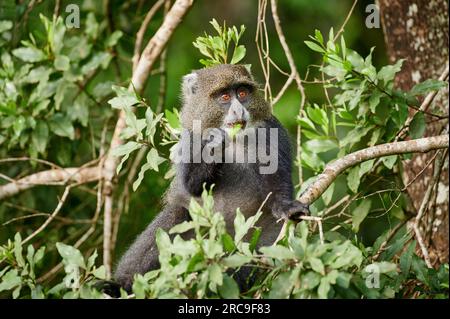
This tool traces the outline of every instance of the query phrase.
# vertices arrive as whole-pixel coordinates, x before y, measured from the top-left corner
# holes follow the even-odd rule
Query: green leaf
[[[338,145],[335,141],[327,139],[325,140],[314,139],[306,142],[305,145],[306,149],[314,153],[321,153],[329,151],[333,149],[337,149]]]
[[[53,116],[49,122],[50,130],[55,134],[62,137],[67,137],[71,139],[72,141],[75,137],[75,131],[73,126],[72,123],[69,118],[60,113],[58,113]]]
[[[225,250],[226,251],[230,253],[232,253],[236,248],[236,247],[234,243],[233,238],[227,233],[226,233],[221,236],[222,243]]]
[[[368,172],[372,169],[373,165],[374,165],[375,159],[373,159],[364,162],[360,164],[359,175],[361,177],[362,177]]]
[[[369,212],[371,207],[371,201],[367,199],[365,199],[353,210],[352,215],[352,228],[355,233],[359,231],[359,227],[362,221],[365,219]]]
[[[366,136],[367,133],[375,127],[373,126],[367,126],[365,127],[358,127],[350,131],[346,136],[346,137],[341,140],[339,140],[339,147],[342,148],[348,145],[351,145],[360,141],[362,137]]]
[[[85,64],[82,65],[81,72],[82,74],[87,75],[94,71],[100,67],[104,69],[106,69],[109,64],[110,60],[111,62],[112,57],[111,53],[107,52],[99,52],[95,54],[94,54],[90,60]]]
[[[221,286],[223,283],[223,276],[221,268],[218,264],[211,264],[208,268],[209,277],[210,283],[210,287],[219,286]],[[212,290],[215,291],[214,287]]]
[[[245,218],[238,207],[236,211],[236,215],[234,221],[235,234],[234,239],[235,243],[237,243],[241,241],[243,237],[247,234],[251,227],[253,227],[259,218],[262,214],[262,211],[261,211],[245,220]]]
[[[54,63],[55,69],[56,69],[60,71],[65,71],[69,70],[70,66],[70,59],[66,56],[62,55],[58,55],[55,59]]]
[[[378,79],[384,81],[384,84],[386,84],[394,79],[397,72],[401,71],[401,70],[404,59],[400,59],[393,65],[384,66],[378,73],[377,76]]]
[[[318,105],[314,105],[314,107],[307,107],[306,110],[307,113],[309,118],[316,123],[320,125],[326,134],[328,134],[328,123],[329,123],[327,114],[325,110],[321,109]]]
[[[98,37],[97,36],[99,32],[99,25],[97,21],[96,20],[95,15],[93,12],[89,12],[86,19],[85,33],[90,37],[94,39]]]
[[[218,287],[218,291],[221,297],[225,299],[238,299],[240,291],[238,286],[234,279],[229,276],[230,275],[224,274],[223,277],[223,283],[222,285]]]
[[[49,77],[52,72],[52,70],[43,66],[41,66],[31,70],[22,80],[26,83],[35,83],[42,82],[40,83],[47,82],[49,78]]]
[[[78,120],[81,125],[85,127],[87,127],[87,126],[89,119],[89,103],[88,98],[85,93],[81,93],[75,100],[73,103],[73,106],[69,115],[72,121]]]
[[[295,253],[289,249],[283,246],[277,245],[273,246],[269,246],[260,248],[261,253],[270,258],[274,258],[282,260],[289,259],[295,259]]]
[[[380,262],[375,262],[370,265],[366,266],[366,268],[373,265],[376,265],[377,269],[377,271],[381,274],[383,274],[397,271],[397,266],[395,263],[384,261]]]
[[[428,268],[424,260],[415,255],[414,255],[412,259],[412,263],[411,265],[412,269],[416,275],[417,279],[429,286],[431,285],[428,270]]]
[[[178,111],[175,109],[172,111],[168,110],[170,109],[165,109],[165,117],[169,123],[172,128],[179,128],[181,127],[180,122],[178,115]]]
[[[241,45],[237,46],[239,47],[236,47],[235,51],[234,51],[232,59],[230,63],[232,64],[236,64],[244,58],[246,53],[246,49],[245,46]]]
[[[112,47],[116,45],[121,37],[123,36],[123,32],[119,30],[116,30],[109,36],[105,42],[105,45],[108,47]]]
[[[310,290],[314,288],[319,285],[321,279],[321,275],[320,275],[316,272],[312,271],[308,271],[307,273],[302,275],[301,280],[302,287],[305,289]]]
[[[347,178],[347,184],[350,190],[354,193],[356,193],[358,190],[360,183],[361,178],[360,175],[360,167],[358,166],[352,167],[349,171]]]
[[[59,253],[63,259],[64,264],[67,265],[74,265],[84,269],[86,269],[86,265],[85,264],[84,259],[80,251],[74,247],[65,244],[60,242],[56,242],[56,247]]]
[[[111,99],[107,102],[111,105],[111,107],[118,109],[122,109],[133,106],[134,105],[139,103],[139,99],[136,97],[135,93],[128,90],[124,88],[113,86],[113,90],[115,91],[118,96]]]
[[[322,199],[323,199],[325,205],[329,205],[332,199],[334,191],[335,185],[335,183],[332,183],[322,195]]]
[[[253,233],[250,241],[249,250],[253,252],[256,248],[262,231],[261,227],[256,227]]]
[[[320,30],[316,29],[315,30],[315,39],[321,44],[323,44],[324,40],[323,41],[323,36]]]
[[[21,281],[22,281],[21,277],[18,275],[18,271],[16,269],[12,269],[2,276],[0,284],[0,292],[3,291],[7,291],[21,285]]]
[[[403,254],[401,255],[399,263],[401,272],[406,276],[408,276],[411,268],[413,256],[415,251],[416,246],[416,242],[414,239],[408,246]]]
[[[424,95],[432,91],[435,91],[447,86],[447,82],[433,79],[429,79],[425,81],[417,84],[411,89],[410,93],[416,96],[419,95]]]
[[[13,23],[11,21],[3,20],[1,21],[0,22],[0,33],[4,33],[2,32],[9,30],[13,27]]]
[[[308,260],[312,269],[316,272],[321,274],[324,275],[325,275],[325,268],[322,262],[319,258],[311,257]]]
[[[320,282],[320,284],[318,288],[318,297],[321,299],[326,299],[328,298],[328,294],[330,290],[331,286],[327,277],[323,277]]]
[[[304,41],[304,42],[311,50],[321,53],[325,53],[325,51],[322,47],[315,43],[311,41]]]
[[[188,231],[194,228],[195,226],[193,222],[187,221],[185,221],[181,223],[176,225],[169,230],[169,234],[178,233],[183,233]]]
[[[252,261],[251,257],[239,254],[235,254],[224,258],[223,260],[223,264],[228,267],[232,268],[236,268],[248,263]]]
[[[339,272],[338,276],[336,279],[336,284],[340,286],[345,289],[348,289],[350,284],[351,278],[352,280],[352,275],[348,273],[343,272]]]
[[[392,156],[387,156],[382,158],[382,161],[385,166],[389,169],[392,169],[397,160],[398,156],[396,155],[390,155]]]
[[[132,187],[134,192],[138,188],[142,181],[147,170],[152,169],[156,171],[158,171],[158,167],[161,163],[165,161],[165,159],[160,157],[156,149],[152,148],[147,154],[147,162],[143,165],[142,165],[137,178]]]
[[[113,156],[123,156],[122,160],[121,161],[117,167],[116,171],[117,175],[120,171],[123,165],[127,160],[132,152],[140,148],[141,144],[138,143],[133,141],[130,141],[125,144],[119,146],[115,148],[111,152]]]
[[[25,260],[23,259],[22,250],[23,250],[22,245],[22,241],[20,233],[16,233],[14,237],[14,253],[15,259],[17,263],[20,267],[24,267],[25,265]]]
[[[113,156],[122,156],[130,153],[140,148],[141,146],[141,144],[133,141],[130,141],[125,144],[119,146],[113,149],[111,153],[112,153]]]
[[[30,63],[40,62],[46,59],[46,55],[40,50],[34,47],[23,47],[13,50],[12,53],[13,55],[25,62],[32,62]]]
[[[104,280],[106,279],[106,270],[104,265],[103,265],[93,270],[92,274],[96,277],[96,278]]]
[[[297,267],[292,270],[285,272],[281,273],[273,282],[269,294],[269,299],[284,299],[289,298],[290,295],[294,286],[298,280],[299,270],[300,272],[300,267]]]
[[[314,124],[308,117],[304,116],[302,117],[297,119],[298,123],[304,128],[309,129],[314,132],[316,131],[316,128]]]
[[[414,116],[414,117],[410,124],[409,131],[409,135],[414,139],[421,138],[425,132],[426,126],[425,118],[423,113],[421,112],[417,112]]]
[[[36,127],[32,134],[32,142],[35,148],[39,153],[44,154],[47,144],[49,137],[49,132],[47,124],[43,121],[39,120],[36,125]]]

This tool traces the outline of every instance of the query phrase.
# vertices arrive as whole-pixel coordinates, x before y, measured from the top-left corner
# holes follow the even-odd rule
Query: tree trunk
[[[449,29],[448,24],[448,4],[446,0],[379,0],[378,4],[389,58],[392,63],[402,58],[406,60],[402,70],[396,78],[396,87],[405,90],[409,90],[417,83],[430,79],[438,79],[448,64]],[[449,233],[448,210],[449,200],[448,161],[447,157],[431,202],[422,229],[424,235],[428,233],[428,240],[430,256],[433,263],[438,264],[449,261]],[[408,191],[417,213],[431,178],[434,164],[431,164],[426,170],[414,183],[409,186]],[[424,167],[435,153],[415,155],[412,159],[404,162],[404,179],[406,184],[414,178]],[[448,126],[448,119],[438,120],[434,117],[426,116],[427,125],[425,136],[432,136],[443,134]],[[440,114],[448,114],[448,86],[445,90],[441,90],[428,110]]]

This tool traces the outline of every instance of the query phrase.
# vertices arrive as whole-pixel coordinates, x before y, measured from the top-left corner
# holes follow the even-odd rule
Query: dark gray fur
[[[127,290],[131,290],[134,274],[142,274],[159,267],[158,252],[155,241],[155,232],[159,227],[167,231],[177,224],[190,218],[187,210],[191,197],[199,198],[205,182],[207,187],[214,184],[213,194],[216,210],[224,215],[228,231],[233,234],[232,224],[238,207],[247,218],[255,213],[270,192],[272,193],[263,209],[263,213],[257,225],[263,228],[259,246],[272,244],[279,233],[283,222],[276,222],[282,217],[294,219],[308,212],[308,208],[293,199],[293,187],[291,179],[291,151],[288,134],[280,123],[270,112],[270,107],[260,96],[250,74],[242,66],[221,66],[198,71],[186,77],[183,87],[184,110],[191,106],[191,110],[182,119],[183,126],[191,130],[188,120],[198,118],[205,118],[205,105],[192,105],[198,101],[204,101],[210,92],[204,92],[208,83],[202,83],[203,77],[214,82],[214,71],[222,82],[235,85],[241,81],[247,84],[252,83],[255,87],[248,109],[250,116],[258,119],[250,129],[263,128],[278,128],[278,170],[273,174],[263,175],[259,173],[260,163],[200,163],[180,164],[176,165],[176,174],[166,195],[166,203],[164,209],[130,247],[118,263],[113,279]],[[216,119],[208,123],[208,128],[220,128],[225,114],[209,98],[208,102]],[[196,108],[202,114],[192,114]],[[206,147],[209,141],[203,141],[202,147]],[[268,142],[270,132],[266,133]],[[182,138],[181,143],[187,143]],[[210,87],[218,88],[211,84]]]

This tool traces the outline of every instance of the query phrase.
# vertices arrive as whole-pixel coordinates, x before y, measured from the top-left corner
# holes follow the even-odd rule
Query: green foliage
[[[206,66],[206,67],[221,64],[236,64],[244,58],[246,54],[246,49],[244,45],[239,45],[239,41],[245,30],[245,26],[241,25],[239,32],[235,26],[227,29],[225,21],[222,28],[214,18],[210,23],[218,34],[217,36],[212,36],[205,33],[205,37],[198,37],[193,44],[196,48],[198,48],[201,54],[207,57],[207,59],[200,59],[200,63]],[[232,42],[234,44],[233,53],[229,54]]]
[[[285,236],[275,245],[254,249],[260,232],[256,225],[262,211],[246,219],[237,209],[234,224],[234,236],[227,231],[223,215],[215,212],[212,191],[203,190],[201,206],[194,198],[190,202],[189,212],[192,220],[184,222],[170,229],[168,233],[160,229],[156,236],[161,267],[143,275],[137,274],[133,285],[133,296],[129,296],[122,290],[122,298],[250,298],[254,297],[269,298],[387,298],[400,297],[410,287],[404,283],[413,282],[415,291],[440,298],[448,298],[448,265],[443,265],[437,270],[427,268],[426,263],[415,254],[416,241],[412,241],[400,255],[398,264],[388,261],[371,262],[370,256],[377,247],[366,247],[351,241],[336,233],[328,232],[324,244],[311,231],[307,223],[289,224]],[[22,245],[20,235],[16,234],[15,241],[1,247],[0,258],[6,258],[8,265],[0,273],[0,291],[11,291],[14,298],[23,297],[103,298],[104,294],[95,289],[96,281],[105,279],[105,266],[95,267],[96,251],[86,260],[77,248],[58,242],[56,248],[61,256],[66,275],[59,284],[47,290],[36,283],[35,266],[43,257],[45,248],[41,247],[36,253],[30,244],[25,260],[22,255]],[[248,291],[241,291],[232,276],[244,265],[252,268],[253,285]],[[186,240],[180,236],[187,231],[194,231],[194,238]],[[31,294],[23,292],[22,287],[29,287]],[[404,236],[399,238],[402,249]]]
[[[100,26],[91,12],[84,27],[90,31],[85,34],[72,35],[67,29],[61,17],[51,20],[41,14],[40,18],[45,34],[38,40],[30,33],[30,40],[23,40],[20,47],[10,51],[5,42],[0,45],[0,146],[4,143],[5,148],[26,150],[30,157],[47,156],[47,147],[58,137],[62,137],[61,143],[76,140],[75,130],[77,126],[88,127],[92,109],[108,92],[97,90],[91,95],[81,89],[86,85],[85,79],[88,79],[98,72],[107,68],[112,58],[111,50],[123,34],[119,31],[105,37],[104,28]],[[8,21],[0,21],[0,36],[5,36],[12,31],[12,23]]]
[[[98,256],[96,250],[86,261],[79,250],[71,246],[61,243],[56,243],[57,249],[62,258],[64,269],[66,274],[62,281],[50,289],[42,286],[39,282],[36,273],[37,265],[42,264],[45,250],[45,245],[35,251],[33,245],[28,245],[25,259],[23,255],[23,246],[20,234],[16,233],[14,242],[10,241],[6,245],[0,246],[0,260],[4,260],[7,264],[0,272],[0,292],[11,292],[12,298],[28,298],[39,299],[51,297],[70,299],[77,298],[99,298],[104,297],[102,293],[95,289],[94,285],[99,280],[105,279],[106,275],[104,266],[95,267],[95,261]]]
[[[134,191],[139,187],[144,177],[145,172],[151,169],[158,172],[160,166],[166,159],[162,157],[156,148],[155,139],[155,135],[159,126],[162,130],[161,134],[165,137],[164,138],[161,145],[171,144],[175,144],[181,131],[179,127],[179,115],[177,111],[173,112],[166,110],[167,119],[163,113],[155,114],[147,103],[134,92],[123,87],[113,86],[116,96],[108,101],[111,107],[124,111],[126,127],[121,134],[121,138],[129,141],[111,150],[114,156],[121,157],[121,161],[116,170],[118,175],[123,166],[132,153],[144,147],[149,147],[146,157],[146,163],[141,166],[137,179],[133,183],[132,187]],[[145,108],[145,114],[144,118],[137,118],[135,111],[138,108]]]
[[[428,80],[415,86],[410,92],[402,92],[393,88],[395,74],[401,70],[402,59],[393,65],[388,65],[378,69],[372,63],[373,48],[366,58],[347,47],[343,34],[337,44],[334,40],[334,32],[331,28],[327,42],[320,31],[316,30],[315,35],[309,37],[314,41],[305,41],[306,45],[312,50],[321,54],[323,61],[320,71],[329,77],[324,86],[328,89],[333,89],[336,93],[329,103],[321,106],[317,104],[307,105],[297,120],[302,129],[303,136],[301,157],[299,163],[316,174],[321,172],[327,163],[363,148],[393,141],[404,127],[408,114],[408,108],[419,104],[417,98],[442,87],[446,82]],[[384,207],[385,213],[395,218],[405,216],[397,214],[404,202],[400,186],[390,190],[379,196],[373,196],[372,191],[382,189],[381,182],[373,187],[369,187],[372,174],[390,176],[395,165],[399,165],[400,156],[393,155],[382,158],[379,162],[373,160],[362,163],[348,170],[346,183],[342,183],[341,193],[354,194],[358,196],[349,207],[352,218],[352,230],[357,233],[361,225],[373,210]],[[424,112],[418,112],[409,126],[409,137],[414,138],[422,137],[425,131]],[[324,201],[319,201],[314,204],[313,210],[319,214]],[[328,205],[333,195],[334,189],[326,193]],[[395,184],[395,180],[386,178],[384,183]],[[306,184],[315,179],[313,175]]]
[[[195,199],[191,200],[189,212],[192,220],[175,226],[167,233],[162,230],[158,231],[156,239],[159,251],[161,268],[142,275],[136,275],[133,290],[136,298],[250,298],[258,296],[264,298],[392,298],[403,295],[405,282],[412,280],[421,283],[419,290],[440,297],[448,295],[448,266],[443,266],[438,270],[428,269],[422,259],[415,255],[416,242],[412,241],[400,256],[398,264],[388,261],[371,262],[370,256],[374,247],[365,247],[332,232],[327,234],[331,239],[322,244],[317,235],[312,234],[307,223],[289,224],[286,234],[278,243],[271,246],[254,249],[251,244],[256,230],[256,224],[261,212],[247,219],[237,210],[234,222],[234,237],[227,232],[223,216],[215,212],[212,193],[205,190],[202,195],[203,205],[199,205]],[[248,291],[240,291],[235,281],[230,274],[234,274],[244,265],[252,268],[255,282]],[[192,230],[196,233],[192,239],[185,240],[179,235]],[[437,279],[433,282],[427,276],[432,276]],[[371,277],[375,274],[372,287]]]
[[[27,294],[34,298],[43,298],[42,285],[37,284],[35,271],[37,266],[42,260],[44,256],[45,247],[42,247],[36,251],[32,245],[28,245],[25,258],[24,259],[23,252],[22,240],[19,233],[17,233],[14,238],[14,242],[8,240],[7,244],[0,247],[0,260],[5,260],[7,266],[0,270],[0,293],[4,291],[12,291],[12,297],[15,299],[22,295]],[[25,294],[23,288],[28,288],[28,290]]]

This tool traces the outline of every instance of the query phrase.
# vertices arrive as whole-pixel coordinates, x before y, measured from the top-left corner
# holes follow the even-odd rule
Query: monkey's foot
[[[310,215],[309,206],[298,201],[292,201],[284,211],[288,219],[298,222],[302,220],[301,217],[306,215]]]

